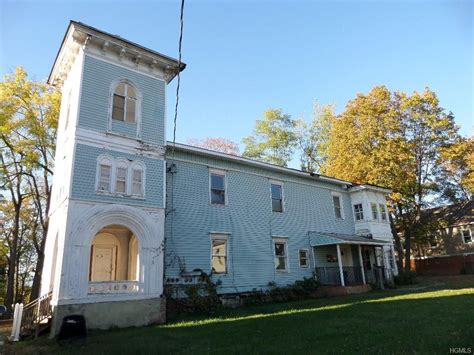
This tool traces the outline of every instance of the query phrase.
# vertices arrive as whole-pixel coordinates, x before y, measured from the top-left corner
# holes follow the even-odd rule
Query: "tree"
[[[203,148],[236,156],[240,156],[240,151],[237,143],[225,138],[219,137],[208,137],[204,139],[188,139],[187,144],[194,146]]]
[[[243,156],[265,161],[274,164],[282,166],[286,166],[291,159],[296,145],[296,136],[294,132],[295,122],[290,115],[284,114],[281,109],[269,109],[264,112],[262,119],[256,121],[255,127],[253,135],[246,137],[242,140],[245,146]]]
[[[38,295],[44,256],[45,240],[48,228],[48,220],[51,192],[51,182],[53,170],[55,142],[60,103],[60,93],[50,88],[43,82],[31,81],[23,68],[18,67],[13,74],[7,75],[0,84],[0,139],[3,144],[1,148],[2,154],[1,167],[5,175],[5,185],[9,193],[5,198],[10,199],[18,209],[13,229],[12,244],[9,253],[10,260],[9,267],[9,273],[14,274],[16,269],[15,263],[18,259],[17,241],[20,230],[20,217],[21,204],[16,206],[28,196],[30,203],[36,207],[32,210],[36,215],[39,227],[34,233],[30,233],[30,237],[36,251],[36,264],[31,296],[35,299]],[[11,302],[13,297],[13,276],[9,275],[6,302]]]
[[[442,160],[442,151],[453,144],[459,137],[453,115],[444,111],[440,106],[436,94],[427,88],[422,93],[414,92],[411,96],[401,92],[391,93],[385,86],[374,87],[368,94],[358,94],[356,98],[348,103],[344,112],[332,124],[328,146],[328,159],[322,170],[326,174],[357,182],[363,182],[390,187],[395,191],[390,197],[391,212],[396,216],[395,221],[404,233],[405,249],[405,267],[410,269],[411,241],[423,235],[423,229],[419,221],[421,209],[427,205],[427,197],[432,196],[439,190]]]
[[[443,198],[450,202],[457,202],[461,200],[469,200],[473,198],[474,194],[474,137],[467,138],[463,137],[459,137],[455,143],[446,147],[441,151],[442,163],[441,169],[442,177],[442,182],[439,191]]]
[[[312,122],[308,124],[304,119],[297,120],[295,126],[295,133],[300,154],[301,169],[311,172],[320,172],[327,159],[327,153],[329,134],[331,129],[332,123],[335,118],[333,105],[321,105],[316,102],[313,106]]]

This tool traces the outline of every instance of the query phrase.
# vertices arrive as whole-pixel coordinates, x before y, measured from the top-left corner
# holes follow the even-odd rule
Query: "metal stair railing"
[[[52,300],[52,292],[48,292],[48,293],[36,299],[25,305],[21,304],[15,304],[15,310],[11,337],[13,341],[18,341],[21,336],[29,335],[33,332],[35,332],[35,337],[39,336],[40,326],[45,319],[49,319],[52,315],[51,298]]]

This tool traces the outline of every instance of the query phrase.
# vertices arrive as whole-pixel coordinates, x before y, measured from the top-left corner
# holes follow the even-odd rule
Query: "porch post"
[[[366,283],[365,274],[362,255],[361,249],[361,245],[359,243],[358,248],[358,250],[360,266],[362,275],[362,279],[364,286]]]
[[[340,274],[341,286],[345,287],[345,284],[343,270],[342,266],[341,253],[339,244],[336,244],[337,254],[338,263],[339,269]]]

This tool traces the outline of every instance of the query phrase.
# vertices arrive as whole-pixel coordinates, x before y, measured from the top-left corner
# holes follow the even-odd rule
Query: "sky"
[[[240,144],[242,138],[252,133],[255,122],[267,108],[280,108],[294,118],[310,118],[314,101],[334,104],[338,113],[359,93],[366,93],[376,85],[386,85],[390,90],[421,91],[427,86],[437,93],[442,107],[453,113],[463,135],[472,135],[474,131],[473,45],[474,33],[474,2],[466,0],[338,1],[267,1],[226,1],[186,0],[184,21],[183,60],[188,66],[182,74],[177,132],[177,142],[186,142],[188,138],[226,137]],[[70,19],[79,21],[120,36],[167,55],[177,57],[179,26],[179,1],[18,1],[0,0],[0,75],[10,72],[18,65],[22,65],[34,79],[45,79],[48,75]],[[176,79],[167,88],[167,138],[171,139]]]

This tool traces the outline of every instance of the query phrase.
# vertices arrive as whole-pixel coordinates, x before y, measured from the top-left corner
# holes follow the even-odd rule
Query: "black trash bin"
[[[80,315],[70,315],[65,317],[64,316],[58,337],[58,340],[62,340],[77,339],[85,338],[87,333],[86,330],[86,322],[84,316]]]

